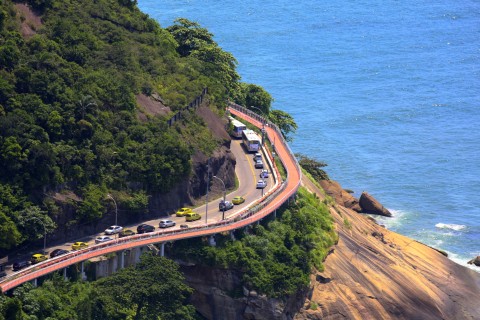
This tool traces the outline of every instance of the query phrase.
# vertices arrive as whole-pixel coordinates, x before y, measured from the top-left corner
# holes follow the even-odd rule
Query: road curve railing
[[[286,170],[287,174],[286,180],[276,184],[274,188],[268,191],[263,197],[256,201],[247,209],[240,211],[224,220],[184,229],[166,230],[143,234],[139,234],[114,240],[62,255],[31,266],[15,273],[6,276],[0,282],[1,292],[5,292],[27,282],[77,263],[93,258],[111,253],[147,245],[195,237],[206,236],[218,233],[231,231],[244,227],[260,220],[274,211],[291,198],[297,191],[301,181],[301,171],[297,161],[277,126],[251,111],[241,106],[230,103],[229,110],[232,114],[245,120],[260,128],[264,128],[268,138],[272,143],[276,155],[280,159]],[[274,156],[269,153],[269,157],[273,160]],[[278,178],[280,176],[276,168]]]

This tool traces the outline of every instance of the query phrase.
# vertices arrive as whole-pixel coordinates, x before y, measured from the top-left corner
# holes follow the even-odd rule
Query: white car
[[[96,238],[95,241],[96,244],[107,242],[113,240],[111,237],[105,236],[100,236]]]
[[[266,180],[261,180],[263,179],[259,180],[258,181],[256,185],[257,190],[258,189],[262,189],[266,187],[267,185],[267,184]]]
[[[269,177],[269,175],[268,170],[264,169],[263,169],[260,174],[260,178],[265,179]]]
[[[111,235],[119,233],[123,230],[123,227],[115,225],[113,225],[106,229],[104,232],[106,235]]]
[[[166,228],[175,226],[177,224],[174,221],[170,220],[160,220],[159,225],[160,228]]]
[[[253,158],[254,161],[261,160],[262,160],[262,156],[261,153],[255,153],[254,157]]]

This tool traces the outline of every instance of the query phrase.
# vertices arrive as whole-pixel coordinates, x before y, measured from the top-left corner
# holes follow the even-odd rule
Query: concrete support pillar
[[[125,251],[123,250],[121,251],[120,252],[120,256],[119,269],[123,269],[124,267]]]
[[[142,252],[141,247],[137,247],[133,249],[134,251],[134,262],[135,264],[139,262],[140,262],[140,257]]]
[[[63,277],[66,282],[68,280],[67,275],[67,268],[64,268],[63,271]]]
[[[84,271],[84,263],[82,260],[81,265],[81,270],[80,274],[81,276],[81,280],[85,280],[87,279],[86,275]]]
[[[230,236],[231,240],[235,241],[236,239],[235,240],[234,230],[231,230],[230,232]]]
[[[216,247],[216,242],[214,236],[215,235],[211,235],[209,238],[209,245],[214,247],[215,245]]]
[[[277,211],[275,208],[274,213],[274,217],[276,220],[277,215]]]
[[[165,255],[165,242],[163,242],[162,244],[161,242],[160,255],[160,256],[164,257]]]
[[[38,285],[37,278],[36,278],[32,280],[32,285],[36,288]]]

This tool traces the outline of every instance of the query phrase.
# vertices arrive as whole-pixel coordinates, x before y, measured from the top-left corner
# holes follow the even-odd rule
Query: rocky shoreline
[[[359,201],[358,206],[355,199],[337,183],[333,181],[320,181],[324,192],[305,177],[302,183],[312,192],[317,193],[320,197],[328,195],[336,200],[330,209],[339,234],[339,242],[325,261],[325,271],[312,276],[312,288],[309,298],[295,319],[476,319],[480,319],[480,274],[450,260],[438,250],[429,247],[419,242],[383,228],[367,216],[357,213],[363,211]]]

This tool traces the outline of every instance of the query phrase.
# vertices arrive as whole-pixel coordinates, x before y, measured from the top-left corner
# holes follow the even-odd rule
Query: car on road
[[[124,229],[119,233],[119,237],[125,237],[133,235],[135,235],[135,232],[129,229]]]
[[[189,213],[185,215],[186,219],[186,221],[195,221],[201,219],[201,215],[197,213],[193,212]]]
[[[241,203],[245,202],[245,198],[241,196],[236,196],[238,197],[234,197],[232,200],[232,203],[235,205],[241,204]]]
[[[31,258],[31,264],[35,264],[46,260],[48,259],[48,256],[44,254],[38,253],[34,254],[33,254]]]
[[[78,250],[83,249],[88,247],[88,243],[84,242],[76,242],[72,244],[72,250]]]
[[[104,232],[106,235],[111,235],[119,233],[123,230],[123,227],[117,225],[113,225],[106,229]]]
[[[177,224],[174,221],[170,220],[160,220],[159,225],[160,228],[166,228],[175,226]]]
[[[233,208],[233,206],[234,206],[232,202],[228,201],[221,200],[219,204],[219,210],[222,211],[226,211]]]
[[[184,216],[188,213],[192,213],[193,212],[191,208],[185,208],[185,207],[180,209],[176,212],[176,216],[179,217]]]
[[[189,226],[185,224],[181,224],[180,227],[182,229],[187,229]]]
[[[12,267],[13,271],[17,271],[27,267],[31,265],[30,261],[25,260],[23,261],[19,261],[14,263]]]
[[[253,160],[255,161],[260,160],[262,160],[262,156],[260,152],[259,154],[258,152],[253,156]]]
[[[255,164],[255,168],[258,169],[263,169],[264,167],[263,161],[261,160],[256,160]]]
[[[50,258],[52,258],[65,254],[69,252],[68,250],[58,248],[58,249],[53,250],[50,254]]]
[[[95,244],[97,244],[107,242],[113,240],[111,237],[105,236],[100,236],[95,239]]]
[[[155,227],[151,225],[146,224],[142,224],[137,227],[137,233],[140,234],[151,232],[153,232],[155,229]]]
[[[260,178],[265,179],[269,177],[269,173],[268,170],[264,169],[263,169],[260,174]]]
[[[257,190],[258,189],[262,189],[266,187],[267,185],[267,184],[266,180],[259,179],[256,185]]]

